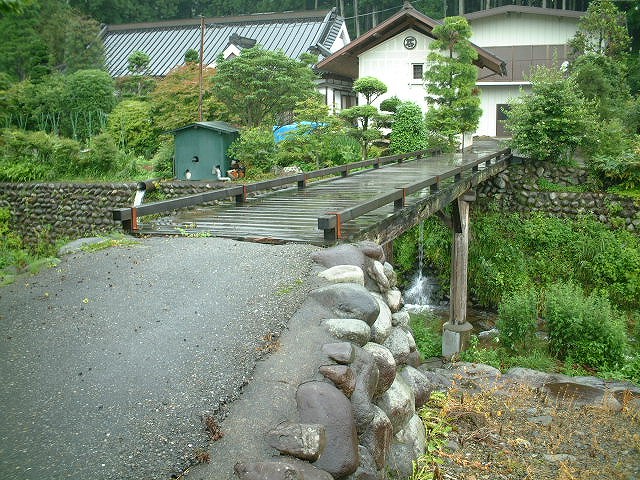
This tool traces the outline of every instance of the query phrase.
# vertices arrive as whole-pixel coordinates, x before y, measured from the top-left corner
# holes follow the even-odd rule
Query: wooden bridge
[[[378,158],[246,185],[237,185],[219,190],[127,208],[114,210],[114,219],[122,221],[124,228],[133,233],[152,235],[207,234],[237,239],[273,243],[295,242],[327,245],[342,241],[369,239],[385,244],[433,213],[443,208],[479,183],[505,169],[512,157],[509,149],[497,150],[494,142],[479,142],[472,151],[455,154],[437,154],[427,151]],[[159,218],[146,217],[163,213],[167,215]]]
[[[474,150],[458,154],[439,154],[423,151],[368,160],[267,181],[244,185],[128,208],[114,210],[114,219],[122,221],[124,227],[131,232],[143,234],[207,234],[238,239],[273,243],[298,242],[327,245],[341,241],[372,240],[382,245],[392,245],[392,240],[427,217],[451,204],[451,225],[453,236],[449,321],[443,325],[442,354],[448,358],[467,347],[472,327],[466,320],[467,292],[467,272],[470,202],[476,199],[474,186],[506,169],[512,158],[510,149],[497,150],[492,142],[477,144]],[[146,216],[190,207],[194,208],[157,219],[140,219]],[[276,191],[268,191],[278,187],[286,187]],[[253,192],[261,194],[249,198]]]

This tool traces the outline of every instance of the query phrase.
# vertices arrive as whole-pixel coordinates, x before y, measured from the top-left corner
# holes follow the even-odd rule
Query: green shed
[[[180,180],[215,180],[217,177],[215,169],[219,164],[222,176],[226,176],[226,172],[230,167],[230,160],[226,153],[229,146],[239,135],[239,130],[226,122],[218,121],[208,121],[204,122],[197,122],[172,131],[175,137],[175,146],[174,169],[176,178]]]

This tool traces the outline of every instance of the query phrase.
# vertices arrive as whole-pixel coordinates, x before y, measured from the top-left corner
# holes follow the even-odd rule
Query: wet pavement
[[[65,256],[56,268],[21,277],[12,285],[0,288],[0,408],[3,420],[0,424],[0,473],[3,479],[126,479],[167,479],[184,469],[209,441],[201,420],[208,415],[221,418],[244,384],[250,381],[255,363],[264,351],[265,339],[276,337],[304,299],[312,247],[307,245],[263,245],[216,238],[154,238],[141,239],[139,245]]]

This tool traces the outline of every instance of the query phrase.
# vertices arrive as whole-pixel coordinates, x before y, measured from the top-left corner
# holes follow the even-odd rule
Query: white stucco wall
[[[530,91],[529,85],[484,85],[480,84],[481,92],[481,107],[483,111],[476,135],[481,136],[496,136],[496,106],[500,104],[508,104],[510,99],[518,97],[521,94],[520,89],[524,91]]]
[[[411,65],[421,63],[426,65],[426,58],[429,51],[429,45],[433,39],[413,30],[406,30],[400,34],[378,45],[359,56],[359,78],[370,76],[377,78],[386,84],[388,88],[388,92],[375,101],[374,105],[379,106],[380,101],[395,95],[404,101],[412,101],[417,103],[425,109],[426,105],[424,98],[426,94],[422,80],[412,80],[413,72]],[[411,50],[405,48],[403,44],[404,39],[409,36],[416,37],[417,43],[415,48]]]
[[[509,13],[469,21],[474,35],[470,38],[472,42],[482,47],[489,48],[493,46],[538,45],[544,45],[563,44],[576,33],[578,18],[556,17],[545,15],[541,15],[518,13]]]

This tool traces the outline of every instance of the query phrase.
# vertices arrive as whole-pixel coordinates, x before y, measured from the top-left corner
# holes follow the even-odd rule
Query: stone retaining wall
[[[513,165],[497,176],[485,182],[478,187],[478,194],[480,202],[493,199],[505,210],[523,212],[539,211],[563,218],[574,218],[582,214],[593,214],[602,222],[612,227],[618,228],[623,227],[630,231],[640,231],[640,202],[629,198],[611,194],[586,192],[546,191],[541,190],[539,184],[540,179],[565,187],[583,185],[588,181],[588,172],[581,168],[563,167],[547,163],[526,160],[521,164]]]
[[[135,195],[137,183],[0,183],[0,208],[9,208],[12,215],[12,228],[20,233],[27,244],[32,244],[43,238],[53,241],[63,238],[76,238],[108,233],[120,229],[120,222],[114,222],[111,209],[131,206]],[[217,182],[206,183],[194,182],[161,182],[156,184],[158,189],[149,196],[153,199],[164,199],[223,188],[224,184]]]
[[[439,377],[423,365],[409,326],[409,314],[405,311],[393,268],[385,259],[382,248],[371,241],[354,245],[342,245],[314,253],[314,260],[326,269],[319,273],[325,284],[310,293],[309,301],[322,306],[321,325],[334,341],[319,340],[316,349],[323,354],[317,360],[315,377],[298,385],[295,395],[297,411],[290,413],[290,420],[276,425],[268,432],[254,432],[257,436],[266,438],[270,446],[282,454],[278,457],[266,456],[263,461],[240,462],[235,465],[236,476],[244,480],[281,480],[299,478],[311,480],[328,480],[337,479],[360,480],[404,479],[411,475],[414,460],[426,450],[426,436],[424,424],[416,412],[428,399],[433,389],[445,390],[447,386],[439,383]],[[310,351],[309,358],[317,358]]]

